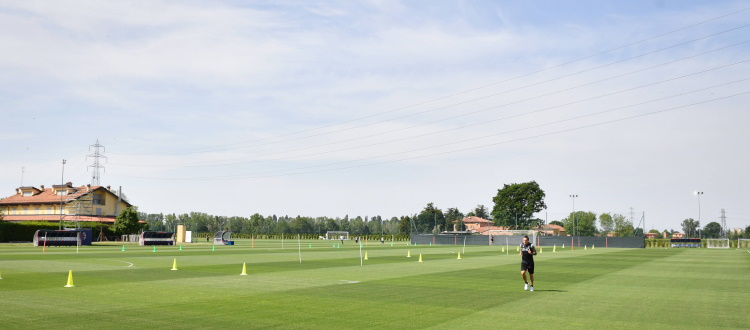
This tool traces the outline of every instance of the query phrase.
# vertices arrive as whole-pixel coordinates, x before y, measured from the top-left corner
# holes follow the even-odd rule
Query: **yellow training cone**
[[[540,247],[540,253],[543,253],[543,248]]]
[[[518,249],[521,247],[517,246],[517,252],[521,251]]]
[[[586,244],[584,248],[586,251],[587,247]]]
[[[410,250],[407,250],[407,257],[411,257],[410,252]]]
[[[460,260],[461,259],[461,255],[459,251],[457,259]]]
[[[368,255],[366,251],[364,258],[364,260],[368,260]]]
[[[75,287],[73,279],[72,269],[71,271],[70,269],[68,278],[67,283],[68,284],[64,286],[66,287]]]
[[[556,245],[554,245],[553,248],[553,252],[556,252]]]
[[[178,270],[177,267],[176,259],[175,257],[173,264],[173,266],[171,270],[175,271]]]
[[[592,245],[592,249],[596,248],[594,247],[596,246]]]
[[[248,275],[246,271],[246,263],[243,263],[242,273],[239,275]]]
[[[562,246],[563,250],[565,247],[564,243]]]
[[[503,252],[504,254],[505,250],[504,247],[503,247],[501,252]]]
[[[420,253],[418,262],[423,262],[422,257],[422,253],[421,255]]]

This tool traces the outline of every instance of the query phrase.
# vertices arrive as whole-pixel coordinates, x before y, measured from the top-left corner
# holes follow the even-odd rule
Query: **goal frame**
[[[341,240],[340,236],[344,236],[343,240],[349,240],[349,232],[347,231],[327,231],[326,234],[325,239],[328,240]]]
[[[730,239],[726,238],[710,238],[706,239],[706,248],[722,248],[726,249],[730,248]]]
[[[488,230],[488,245],[506,245],[506,248],[512,245],[521,245],[523,236],[529,236],[529,241],[536,246],[538,245],[537,236],[538,238],[538,232],[534,230]]]
[[[737,241],[737,248],[750,248],[750,238],[738,238]]]

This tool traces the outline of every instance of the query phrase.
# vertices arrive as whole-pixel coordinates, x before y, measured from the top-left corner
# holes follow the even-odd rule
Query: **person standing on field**
[[[536,250],[532,243],[529,242],[529,237],[524,235],[523,242],[520,246],[521,251],[518,255],[522,256],[521,271],[522,279],[525,281],[524,290],[534,291],[534,263],[533,256],[537,254]],[[528,271],[530,279],[530,283],[527,281],[526,272]]]

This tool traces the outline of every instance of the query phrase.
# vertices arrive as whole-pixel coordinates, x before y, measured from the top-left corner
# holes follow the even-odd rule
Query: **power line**
[[[449,151],[439,152],[425,155],[415,156],[400,159],[383,161],[379,162],[335,168],[311,171],[273,175],[258,175],[254,176],[246,174],[240,175],[223,176],[196,178],[151,178],[145,177],[123,176],[121,177],[156,180],[178,180],[182,181],[193,180],[224,180],[253,179],[296,175],[325,172],[337,171],[341,170],[372,166],[417,159],[444,155],[459,152],[478,149],[527,140],[570,132],[618,122],[685,108],[740,96],[750,94],[750,91],[730,95],[693,103],[645,113],[601,122],[572,128],[566,129],[520,138],[470,147]],[[391,156],[396,154],[389,154],[363,159],[358,161],[380,158],[387,156]],[[400,154],[415,151],[411,151],[395,153]],[[305,169],[305,168],[287,170],[287,171]],[[327,164],[322,166],[336,165],[334,164]]]
[[[749,60],[745,60],[709,69],[671,78],[648,84],[617,91],[601,95],[523,113],[491,120],[486,120],[482,122],[460,126],[454,128],[397,139],[330,151],[266,160],[256,160],[232,163],[212,164],[208,162],[198,165],[136,165],[122,164],[118,166],[145,167],[193,167],[226,166],[297,158],[350,150],[396,142],[448,132],[491,123],[532,114],[553,109],[611,96],[652,86],[721,69],[748,62]],[[473,114],[527,101],[550,95],[556,94],[578,88],[651,69],[727,48],[727,47],[718,49],[643,69],[634,71],[617,76],[603,79],[596,82],[584,84],[510,103],[468,113]],[[287,153],[349,142],[374,136],[370,135],[316,146],[258,155],[252,157],[262,157]],[[684,95],[691,93],[736,83],[747,80],[744,79],[713,86],[641,103],[639,105]],[[469,114],[465,114],[411,127],[411,128],[456,118]],[[404,128],[381,133],[375,135],[388,134],[403,130]],[[733,46],[750,42],[749,40],[732,45]],[[615,109],[623,109],[624,107]]]
[[[246,146],[227,148],[229,146],[241,145],[258,141],[264,141],[323,129],[379,116],[454,97],[533,75],[599,56],[636,45],[682,31],[743,12],[750,10],[750,6],[739,10],[715,17],[693,24],[631,43],[603,51],[546,68],[517,76],[504,80],[465,90],[460,92],[437,98],[394,109],[331,124],[265,138],[256,139],[242,142],[192,149],[194,151],[182,151],[170,153],[138,154],[152,156],[200,153],[231,150],[241,148],[253,147],[258,145]],[[262,145],[286,142],[324,135],[337,133],[353,129],[382,123],[414,115],[413,114],[396,118],[350,128],[280,141],[266,143]],[[747,24],[717,33],[665,48],[652,52],[643,54],[623,60],[623,61],[647,55],[664,50],[700,40],[746,27],[750,24]],[[126,153],[110,153],[112,154],[133,155]],[[598,67],[587,70],[589,71],[597,69],[602,67]],[[572,74],[573,75],[582,73],[587,71],[583,71]],[[621,62],[617,61],[603,66]],[[539,84],[547,82],[552,80],[548,80],[539,83]],[[561,78],[567,75],[553,79],[562,79]]]

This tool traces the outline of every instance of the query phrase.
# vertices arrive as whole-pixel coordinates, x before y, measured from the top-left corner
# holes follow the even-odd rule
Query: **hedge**
[[[645,248],[662,248],[671,247],[671,243],[670,239],[645,239]],[[730,239],[730,248],[737,248],[738,241],[735,239]],[[701,248],[706,248],[706,239],[701,239]]]

